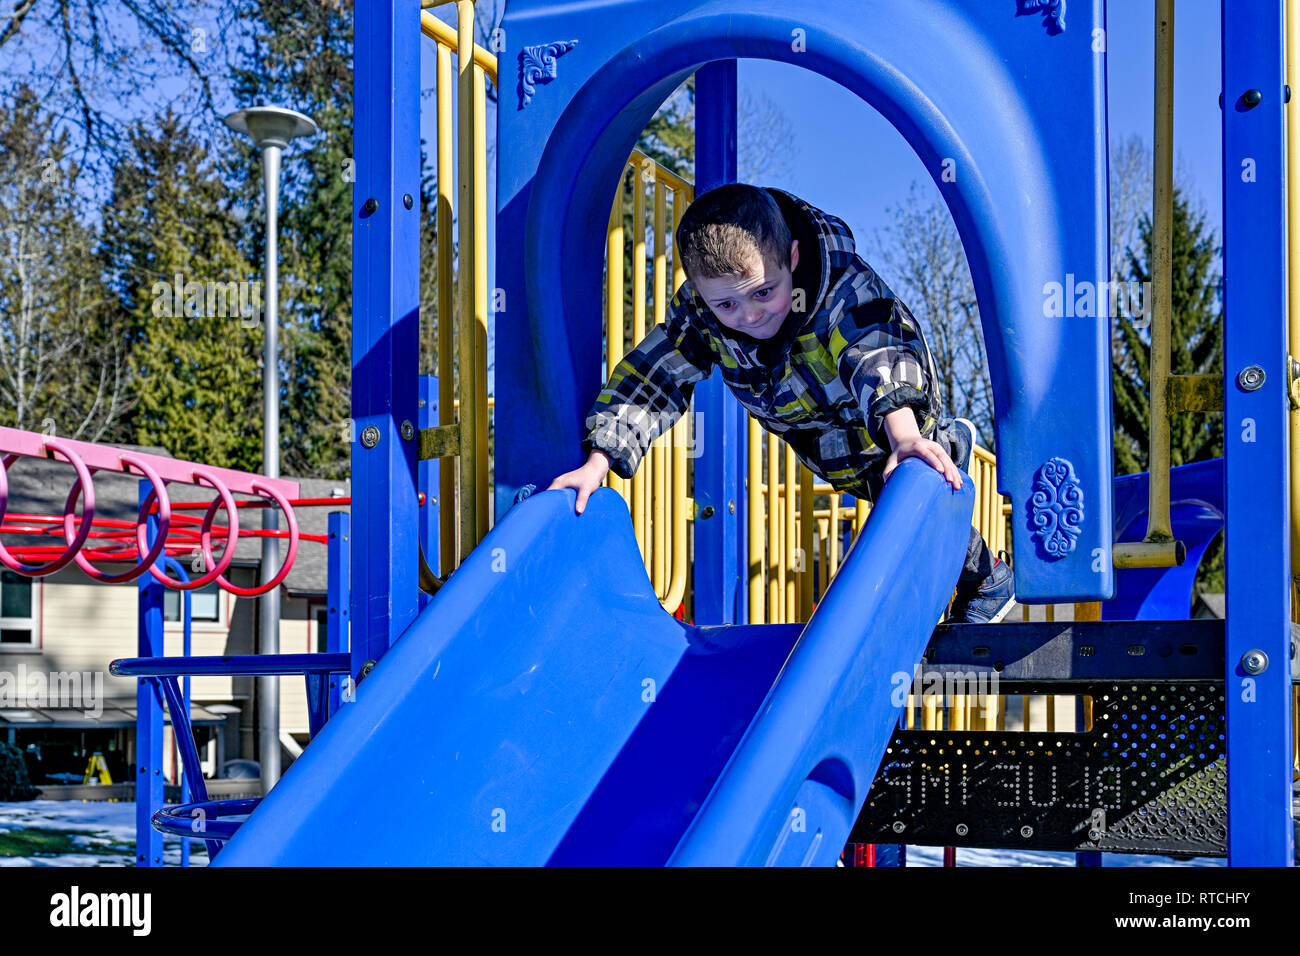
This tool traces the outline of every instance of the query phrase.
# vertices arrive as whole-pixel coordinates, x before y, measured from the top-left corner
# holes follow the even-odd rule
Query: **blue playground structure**
[[[437,479],[418,466],[422,387],[417,375],[420,169],[418,0],[356,2],[352,501],[350,657],[331,655],[326,668],[347,668],[355,688],[265,799],[229,807],[204,801],[167,812],[177,833],[201,807],[212,839],[228,839],[214,865],[531,864],[834,865],[848,842],[1072,850],[1094,865],[1103,851],[1225,856],[1233,866],[1293,864],[1291,569],[1288,434],[1293,375],[1287,343],[1283,2],[1223,5],[1224,370],[1216,387],[1227,428],[1224,458],[1173,469],[1168,483],[1170,534],[1153,533],[1147,476],[1112,478],[1110,317],[1101,312],[1049,318],[1047,290],[1105,284],[1109,271],[1105,0],[942,0],[831,0],[795,5],[775,0],[508,0],[501,26],[494,279],[505,307],[495,311],[495,524],[430,599],[420,596],[422,495],[437,496]],[[929,169],[959,228],[979,299],[995,399],[999,491],[1011,500],[1017,594],[1022,603],[1103,602],[1099,621],[939,627],[965,548],[974,499],[916,461],[902,463],[807,625],[747,624],[744,412],[715,375],[694,392],[702,430],[694,475],[694,546],[695,623],[673,620],[650,588],[622,499],[602,488],[577,517],[571,490],[527,494],[578,464],[585,412],[602,384],[602,235],[615,185],[640,133],[668,95],[695,73],[697,189],[736,179],[737,59],[777,59],[837,81],[891,121]],[[1002,694],[1074,694],[1084,730],[1033,742],[969,728],[945,729],[948,749],[924,754],[922,734],[902,724],[896,682],[919,665],[1000,679]],[[1192,578],[1206,545],[1226,533],[1227,621],[1188,621]]]

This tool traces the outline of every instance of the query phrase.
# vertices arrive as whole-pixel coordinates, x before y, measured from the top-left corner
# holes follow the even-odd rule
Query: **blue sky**
[[[820,75],[780,62],[742,59],[739,66],[739,83],[764,92],[782,109],[794,129],[796,141],[807,146],[801,152],[802,164],[793,170],[786,181],[773,182],[844,218],[861,242],[889,222],[885,209],[905,199],[911,181],[919,181],[931,197],[939,196],[922,164],[893,126],[851,92]],[[1217,230],[1221,221],[1221,130],[1217,101],[1220,88],[1219,0],[1177,0],[1175,27],[1175,130],[1176,168],[1204,202],[1210,225]],[[1154,105],[1154,0],[1122,0],[1108,4],[1108,111],[1112,143],[1136,133],[1151,143]],[[863,164],[876,171],[867,187],[860,186]],[[836,148],[817,153],[817,143],[834,143]]]

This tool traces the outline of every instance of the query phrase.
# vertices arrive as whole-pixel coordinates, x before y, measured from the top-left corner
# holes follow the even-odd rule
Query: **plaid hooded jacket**
[[[670,429],[687,410],[695,387],[717,368],[734,395],[765,430],[780,435],[812,472],[838,489],[868,499],[867,472],[874,466],[877,475],[891,448],[883,427],[883,416],[903,406],[913,407],[923,436],[932,438],[941,410],[934,361],[918,321],[856,252],[852,233],[842,220],[782,190],[767,186],[799,244],[800,258],[793,277],[794,299],[778,335],[762,341],[725,328],[687,278],[679,288],[661,321],[616,367],[587,415],[584,459],[595,448],[608,454],[615,474],[631,479],[653,438]]]

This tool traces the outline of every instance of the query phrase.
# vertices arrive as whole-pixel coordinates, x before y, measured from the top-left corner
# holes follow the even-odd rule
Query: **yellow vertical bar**
[[[776,569],[777,592],[780,604],[777,619],[780,624],[789,622],[788,610],[785,600],[787,561],[787,546],[784,515],[786,506],[785,485],[782,475],[784,442],[779,439],[775,439],[772,449],[776,457],[777,480],[773,492],[775,496],[773,506],[776,520],[777,538],[775,543],[773,556]]]
[[[1170,431],[1167,395],[1167,384],[1170,370],[1172,293],[1173,100],[1174,0],[1155,0],[1155,122],[1153,154],[1154,214],[1152,265],[1154,316],[1150,328],[1149,506],[1146,542],[1168,541],[1172,539],[1170,508]]]
[[[1291,115],[1296,108],[1289,104],[1300,98],[1300,18],[1294,0],[1288,0],[1285,11],[1286,59],[1287,83],[1292,91],[1291,100],[1286,103],[1286,156],[1288,260],[1288,351],[1290,359],[1300,357],[1300,118]],[[1300,577],[1300,414],[1293,410],[1288,417],[1290,473],[1289,486],[1292,578]],[[1300,736],[1293,735],[1297,750],[1297,762],[1300,766]],[[1300,609],[1293,607],[1293,619]]]
[[[633,343],[639,343],[646,335],[645,306],[646,291],[645,274],[647,256],[645,238],[646,217],[645,184],[641,172],[634,167],[633,187],[632,244],[632,265]],[[632,480],[633,494],[633,515],[634,533],[644,561],[649,550],[648,530],[647,469],[643,464],[636,471]],[[651,569],[647,560],[646,566],[648,575]]]
[[[453,425],[457,419],[455,404],[454,346],[453,211],[454,195],[453,145],[456,141],[453,125],[453,91],[452,50],[443,44],[437,44],[436,120],[437,124],[437,234],[438,316],[439,425]],[[458,509],[456,487],[459,462],[445,461],[439,468],[439,502],[440,570],[444,575],[459,562],[458,537]]]
[[[829,548],[830,556],[829,560],[831,570],[827,580],[831,580],[838,571],[840,560],[841,525],[840,514],[840,503],[841,493],[832,489],[830,496],[830,535]]]
[[[767,503],[768,537],[767,557],[768,579],[769,621],[775,623],[783,621],[781,603],[782,594],[779,567],[781,563],[780,536],[781,525],[779,507],[779,471],[780,457],[776,436],[769,433],[767,437]]]
[[[667,480],[669,445],[665,436],[657,441],[653,461],[654,468],[653,535],[654,586],[658,595],[666,597],[667,587],[666,537],[667,531]],[[665,240],[666,212],[664,185],[656,181],[653,186],[654,192],[653,231],[654,235],[653,281],[654,325],[662,322],[666,314],[665,287],[667,278]]]
[[[472,73],[474,88],[474,110],[472,118],[474,169],[473,207],[474,227],[475,349],[474,353],[476,397],[475,426],[475,473],[477,484],[475,498],[476,542],[485,537],[489,529],[489,518],[492,511],[489,484],[488,438],[491,409],[488,403],[488,382],[487,369],[488,335],[487,186],[486,151],[486,77],[483,67],[475,64]],[[471,2],[470,9],[472,38],[473,6]]]
[[[771,623],[765,609],[764,584],[764,533],[765,497],[763,493],[762,460],[762,439],[761,428],[755,419],[747,415],[747,487],[748,564],[748,598],[750,623]]]
[[[477,461],[475,442],[477,435],[477,387],[475,372],[477,286],[474,226],[475,182],[476,158],[473,154],[474,142],[471,134],[475,101],[473,75],[473,2],[458,0],[457,11],[458,129],[457,133],[459,177],[458,188],[458,238],[461,251],[458,280],[459,306],[459,409],[460,545],[459,560],[463,561],[477,543],[478,482],[475,473]]]
[[[813,612],[814,595],[813,590],[813,574],[814,508],[815,502],[813,473],[805,466],[800,465],[801,488],[799,517],[800,527],[800,546],[802,550],[802,569],[800,573],[800,620],[805,621],[809,620]]]
[[[626,166],[619,179],[612,206],[608,232],[606,257],[607,267],[606,294],[606,335],[607,379],[623,358],[626,321],[624,305],[625,283],[624,254],[624,187],[627,171]],[[606,484],[619,492],[631,506],[629,483],[611,469],[607,474]]]
[[[785,448],[785,474],[783,484],[783,500],[785,520],[783,563],[785,569],[785,615],[784,620],[788,623],[799,621],[797,578],[795,570],[798,541],[796,534],[796,518],[798,499],[798,481],[794,449],[786,443]]]
[[[687,483],[687,448],[690,442],[693,402],[680,421],[674,426],[672,459],[673,489],[671,496],[671,568],[667,606],[671,613],[682,603],[688,576],[688,511],[689,489]],[[672,190],[672,219],[674,236],[685,207],[685,195],[678,186]],[[679,288],[685,276],[671,242],[667,242],[673,263],[670,294]]]
[[[820,571],[818,585],[818,601],[824,596],[829,585],[828,569],[829,561],[827,525],[826,518],[819,516],[816,520],[817,524],[818,544]]]

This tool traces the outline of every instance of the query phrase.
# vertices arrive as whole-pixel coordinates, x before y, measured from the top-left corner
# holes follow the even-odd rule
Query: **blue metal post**
[[[151,826],[151,815],[163,806],[163,717],[161,697],[156,681],[149,678],[141,678],[137,687],[136,751],[136,862],[139,867],[163,866],[163,836]],[[146,573],[138,579],[138,655],[142,657],[162,656],[164,652],[163,585]],[[151,546],[157,531],[157,519],[151,515],[147,520],[147,540]],[[148,481],[140,481],[139,494],[142,503],[152,487]]]
[[[353,224],[354,288],[352,378],[352,512],[363,530],[352,566],[353,676],[357,676],[365,661],[378,660],[415,617],[418,605],[418,508],[416,496],[415,427],[417,421],[420,168],[418,0],[358,0],[355,21],[355,98]]]
[[[420,511],[420,542],[426,561],[435,574],[442,574],[440,547],[439,513],[440,461],[436,459],[418,461],[417,467],[418,488],[425,494],[425,502]],[[438,410],[438,376],[428,375],[419,378],[420,400],[418,428],[423,429],[439,425]],[[431,600],[432,596],[420,591],[419,604],[421,610]]]
[[[1224,265],[1224,342],[1226,554],[1226,746],[1228,762],[1228,853],[1231,866],[1287,866],[1292,864],[1289,603],[1288,460],[1284,144],[1284,42],[1282,2],[1222,5]]]
[[[747,621],[747,589],[742,578],[747,564],[744,477],[747,473],[747,429],[744,411],[717,373],[696,387],[694,402],[701,419],[695,437],[701,455],[695,460],[694,493],[696,504],[694,582],[694,621],[698,624],[737,623]],[[737,60],[714,61],[696,71],[696,195],[736,179],[737,107]],[[711,507],[711,517],[701,515]]]
[[[349,579],[350,557],[350,513],[341,511],[328,513],[327,593],[326,653],[346,653],[349,646],[349,624],[351,616],[351,592]],[[341,675],[330,675],[329,716],[333,716],[341,704]]]

